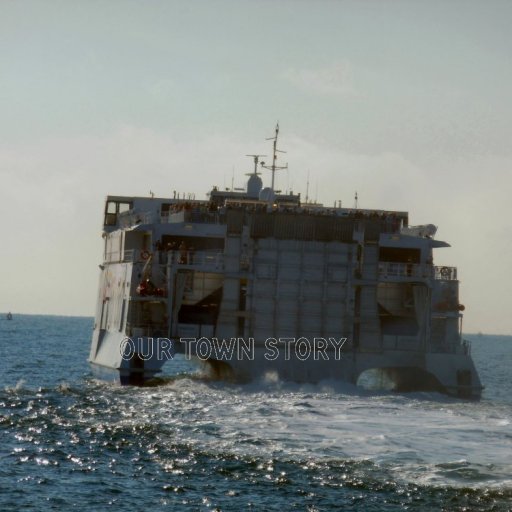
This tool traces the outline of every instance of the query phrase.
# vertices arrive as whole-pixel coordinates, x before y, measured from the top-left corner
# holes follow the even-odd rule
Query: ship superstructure
[[[482,387],[470,354],[470,344],[461,339],[462,307],[459,301],[457,268],[434,265],[434,249],[450,246],[434,238],[436,227],[429,225],[410,227],[407,212],[320,206],[302,201],[299,194],[276,192],[273,187],[264,188],[258,172],[261,155],[250,155],[255,162],[245,190],[212,190],[206,200],[197,200],[191,195],[170,198],[107,196],[103,224],[104,251],[90,361],[95,368],[114,372],[122,383],[139,384],[155,376],[176,351],[208,361],[217,372],[246,380],[271,371],[288,380],[315,382],[325,379],[340,379],[355,383],[368,370],[381,370],[394,384],[395,388],[437,390],[462,397],[479,397]],[[276,128],[272,166],[268,166],[274,177],[278,132]],[[151,345],[160,339],[157,351]]]

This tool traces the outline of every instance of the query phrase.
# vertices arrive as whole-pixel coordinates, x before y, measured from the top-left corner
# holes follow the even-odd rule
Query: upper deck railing
[[[131,211],[120,214],[118,218],[118,224],[119,228],[124,229],[141,224],[176,224],[185,222],[188,223],[215,224],[219,224],[225,222],[226,217],[225,213],[194,210],[188,211],[183,210],[176,212],[166,212],[159,215],[154,212],[143,212],[135,213]]]
[[[248,214],[255,214],[261,221],[261,214],[273,216],[267,220],[272,220],[274,214],[278,213],[290,215],[298,215],[296,224],[302,224],[305,218],[326,220],[326,218],[343,219],[353,221],[355,230],[364,232],[365,239],[371,239],[381,233],[398,233],[407,221],[405,213],[364,210],[354,210],[322,207],[314,208],[306,204],[301,206],[284,204],[270,205],[261,202],[257,204],[228,204],[220,206],[216,205],[177,205],[173,208],[165,211],[140,211],[132,209],[116,214],[112,214],[108,217],[106,225],[113,229],[117,228],[126,229],[137,225],[193,223],[204,224],[225,224],[228,219],[228,212],[233,211],[244,212]]]
[[[132,249],[130,250],[125,250],[123,254],[123,262],[146,262],[151,259],[153,264],[165,265],[170,264],[172,265],[201,267],[211,269],[222,269],[224,264],[223,253],[216,250],[194,251],[187,250],[159,251],[150,252],[145,250]]]
[[[185,210],[173,213],[162,214],[159,221],[164,224],[169,223],[168,224],[185,222],[189,223],[218,224],[225,221],[225,213],[223,216],[221,213],[201,210],[196,210],[184,211]]]
[[[131,227],[135,225],[142,224],[151,224],[155,222],[155,215],[151,212],[134,212],[130,210],[130,211],[118,215],[118,223],[120,228],[126,228]]]

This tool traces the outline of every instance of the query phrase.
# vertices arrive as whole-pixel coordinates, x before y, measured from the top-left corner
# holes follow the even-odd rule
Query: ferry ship
[[[274,132],[271,163],[262,162],[263,155],[249,155],[255,164],[244,190],[213,188],[205,200],[196,200],[193,194],[172,194],[172,198],[107,196],[105,206],[103,228],[104,249],[96,314],[89,361],[99,375],[111,374],[122,384],[143,384],[157,375],[179,352],[206,362],[219,377],[250,380],[270,372],[285,380],[304,382],[338,379],[353,383],[376,371],[396,390],[432,390],[467,398],[479,398],[483,388],[471,357],[470,343],[462,339],[462,306],[459,301],[459,281],[456,267],[434,265],[434,250],[449,247],[448,243],[434,239],[436,228],[432,225],[410,226],[408,212],[341,207],[339,202],[332,207],[301,200],[300,194],[282,193],[274,188],[275,171],[284,168],[277,166],[279,125]],[[271,186],[263,187],[260,170],[271,170]]]

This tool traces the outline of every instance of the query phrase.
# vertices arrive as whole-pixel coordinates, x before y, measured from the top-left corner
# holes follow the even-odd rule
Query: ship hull
[[[140,358],[126,351],[125,343],[128,337],[110,333],[102,341],[102,350],[89,360],[95,377],[125,385],[143,385],[159,374],[164,364],[172,365],[174,354],[180,353],[190,360],[205,364],[211,377],[234,382],[246,382],[263,378],[302,383],[318,383],[324,381],[339,381],[371,388],[402,392],[426,391],[443,393],[460,398],[479,399],[483,389],[473,362],[469,354],[438,354],[397,350],[389,350],[385,352],[365,353],[343,350],[343,344],[336,340],[337,346],[319,343],[321,351],[307,350],[308,345],[302,337],[302,349],[290,340],[281,343],[275,339],[259,344],[251,340],[234,339],[229,341],[203,338],[195,339],[191,338],[170,340],[165,339],[139,338],[138,343]],[[172,353],[154,349],[154,343],[165,340],[172,343]],[[308,347],[314,348],[313,341]]]

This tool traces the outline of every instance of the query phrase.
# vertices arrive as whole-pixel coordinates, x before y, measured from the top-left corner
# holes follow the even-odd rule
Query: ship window
[[[412,263],[420,263],[420,257],[421,253],[420,249],[406,248],[380,247],[379,256],[379,261],[384,262]]]
[[[105,216],[104,225],[109,226],[115,226],[117,223],[117,215],[124,212],[129,211],[132,207],[132,203],[124,201],[108,201],[106,205],[105,212]]]
[[[107,226],[115,226],[117,222],[117,215],[114,213],[107,213],[105,216],[105,220],[104,224]]]

